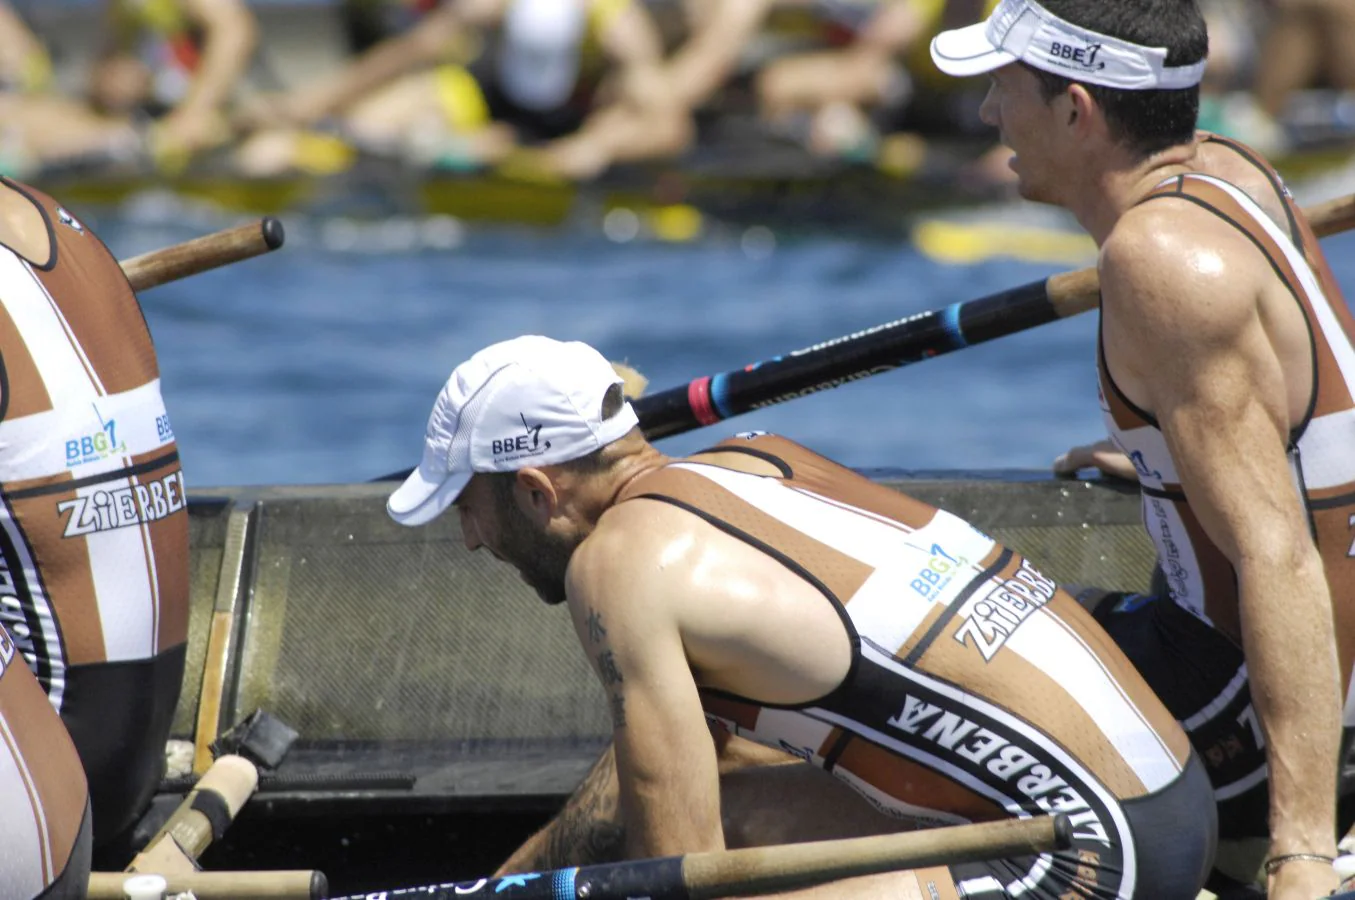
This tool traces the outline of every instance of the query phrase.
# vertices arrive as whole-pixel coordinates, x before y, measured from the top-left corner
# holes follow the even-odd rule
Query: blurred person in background
[[[671,98],[660,74],[664,46],[655,23],[639,0],[449,0],[427,10],[408,31],[378,43],[340,72],[311,82],[259,105],[251,119],[258,132],[240,151],[244,170],[262,174],[308,167],[310,150],[324,145],[313,129],[329,123],[344,141],[368,151],[398,155],[423,164],[472,168],[500,163],[516,152],[515,169],[573,178],[589,178],[614,163],[665,155],[683,150],[689,137],[678,105]]]
[[[52,66],[46,48],[11,4],[0,0],[0,92],[12,92],[27,93],[46,89],[51,82]]]
[[[32,170],[79,161],[134,162],[148,157],[160,168],[172,171],[182,168],[194,155],[225,143],[231,136],[225,114],[250,63],[257,42],[257,25],[243,0],[105,0],[102,45],[91,69],[87,96],[78,100],[51,93],[4,97],[4,118],[17,142],[10,151],[23,159],[11,168]]]

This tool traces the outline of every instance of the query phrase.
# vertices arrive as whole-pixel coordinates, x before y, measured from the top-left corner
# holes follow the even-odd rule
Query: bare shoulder
[[[1265,273],[1258,264],[1262,261],[1245,237],[1214,215],[1183,202],[1157,201],[1132,208],[1123,216],[1102,247],[1098,265],[1106,314],[1124,323],[1131,320],[1148,333],[1169,340],[1174,333],[1198,338],[1203,333],[1230,333],[1244,321],[1253,318]]]
[[[570,596],[587,597],[591,603],[606,602],[608,597],[627,594],[641,583],[651,595],[662,591],[664,580],[658,575],[661,568],[676,561],[681,555],[680,544],[690,541],[690,529],[698,523],[691,514],[664,502],[640,498],[616,505],[602,515],[595,529],[573,553],[567,572],[567,590]]]

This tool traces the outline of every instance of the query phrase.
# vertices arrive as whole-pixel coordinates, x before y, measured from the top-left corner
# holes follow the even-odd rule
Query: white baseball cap
[[[1165,66],[1166,48],[1143,46],[1088,30],[1059,18],[1033,0],[1002,0],[985,22],[939,33],[931,42],[931,59],[943,73],[963,77],[986,73],[1019,60],[1041,70],[1079,81],[1115,88],[1136,90],[1189,88],[1201,82],[1207,62],[1171,67]]]
[[[529,466],[548,466],[578,459],[623,437],[639,422],[628,401],[619,413],[605,420],[601,419],[603,399],[610,387],[623,381],[603,356],[586,344],[529,335],[491,345],[456,367],[440,392],[428,420],[421,463],[388,500],[387,511],[397,523],[412,526],[427,523],[451,505],[474,473],[510,472]]]

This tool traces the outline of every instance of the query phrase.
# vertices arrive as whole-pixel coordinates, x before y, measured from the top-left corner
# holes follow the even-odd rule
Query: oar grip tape
[[[212,790],[197,790],[194,794],[191,804],[191,809],[200,813],[205,817],[210,825],[213,841],[220,840],[228,829],[233,819],[233,815],[227,800],[223,795]]]

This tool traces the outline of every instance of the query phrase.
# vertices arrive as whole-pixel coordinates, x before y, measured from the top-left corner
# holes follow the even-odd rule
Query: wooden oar
[[[190,891],[198,900],[322,900],[328,893],[326,877],[315,870],[277,870],[273,871],[183,871],[164,875],[166,886],[165,893],[173,896]],[[126,900],[123,886],[131,876],[127,873],[92,872],[89,881],[87,900]]]
[[[506,876],[452,884],[429,885],[339,897],[332,900],[366,900],[374,896],[389,900],[408,897],[423,900],[455,900],[468,894],[495,896],[510,889],[513,900],[623,900],[634,897],[701,900],[734,896],[749,896],[797,889],[839,879],[898,870],[1031,855],[1069,847],[1072,831],[1065,815],[1007,820],[860,838],[691,854],[684,856]]]
[[[702,427],[742,413],[822,391],[978,343],[988,341],[1091,310],[1099,304],[1099,280],[1095,267],[1061,274],[984,297],[917,314],[727,372],[698,378],[687,384],[648,395],[633,403],[647,438],[655,439]],[[1349,195],[1314,206],[1304,212],[1317,236],[1326,236],[1355,228],[1355,195]]]
[[[120,263],[134,291],[139,292],[176,280],[269,252],[282,246],[285,236],[281,221],[270,216],[259,221],[224,230],[169,247],[143,254]]]

